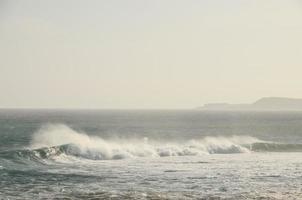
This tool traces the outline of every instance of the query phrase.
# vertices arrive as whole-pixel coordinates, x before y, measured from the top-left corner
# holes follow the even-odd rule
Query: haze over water
[[[298,0],[114,0],[107,1],[86,0],[0,0],[0,200],[17,199],[153,199],[271,199],[302,199],[302,83],[301,79],[302,69],[302,2]]]
[[[88,1],[78,0],[47,0],[39,3],[34,0],[21,1],[15,0],[0,0],[0,7],[0,89],[1,93],[0,107],[9,108],[66,108],[139,109],[190,109],[210,102],[250,103],[267,96],[301,98],[302,90],[301,73],[302,57],[302,6],[300,0],[224,0],[220,1],[204,0],[157,0],[153,1],[139,0]]]

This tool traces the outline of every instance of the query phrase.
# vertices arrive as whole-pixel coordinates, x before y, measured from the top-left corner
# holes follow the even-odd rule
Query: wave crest
[[[89,159],[98,160],[119,159],[133,157],[153,157],[176,156],[194,156],[204,154],[220,154],[243,153],[250,153],[249,145],[261,141],[256,138],[245,136],[219,137],[206,137],[199,140],[191,140],[180,142],[170,142],[149,140],[148,138],[136,139],[105,140],[99,137],[93,136],[89,136],[84,133],[78,132],[65,125],[48,125],[41,128],[38,132],[33,135],[31,147],[35,152],[39,154],[41,158],[47,157],[51,157],[63,154]]]
[[[7,157],[16,156],[22,159],[43,162],[47,159],[59,160],[65,156],[69,158],[81,158],[93,160],[107,160],[140,157],[155,157],[178,156],[196,156],[206,154],[230,154],[239,153],[262,152],[302,152],[302,144],[284,144],[262,141],[256,138],[248,136],[214,137],[207,137],[197,140],[191,140],[174,142],[159,140],[149,140],[148,138],[136,139],[121,139],[107,140],[94,136],[89,136],[84,133],[76,131],[65,125],[48,125],[43,127],[33,135],[30,148],[26,150],[19,150],[11,152],[2,152],[0,157]]]

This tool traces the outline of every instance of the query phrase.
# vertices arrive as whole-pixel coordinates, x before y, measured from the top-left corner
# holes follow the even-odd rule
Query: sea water
[[[302,112],[208,112],[196,110],[74,110],[7,110],[0,110],[0,199],[302,199]]]

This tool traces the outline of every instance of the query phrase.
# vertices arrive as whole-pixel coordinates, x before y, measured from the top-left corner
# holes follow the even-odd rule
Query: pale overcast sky
[[[264,96],[302,97],[302,0],[126,0],[89,1],[81,0],[0,0],[0,107],[54,108],[192,108],[211,102],[249,103]]]

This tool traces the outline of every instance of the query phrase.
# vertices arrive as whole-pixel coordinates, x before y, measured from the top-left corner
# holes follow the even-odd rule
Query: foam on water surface
[[[230,113],[164,112],[102,112],[92,113],[73,113],[60,112],[51,114],[47,112],[22,115],[12,113],[10,118],[0,113],[0,183],[0,199],[68,199],[251,199],[301,199],[302,154],[301,137],[299,130],[301,130],[302,114],[297,113],[278,115],[274,114],[240,113]]]
[[[247,136],[215,137],[205,137],[198,140],[194,139],[180,142],[161,141],[160,139],[156,140],[149,140],[148,138],[134,139],[108,139],[106,140],[96,136],[88,136],[87,134],[78,132],[65,125],[59,124],[61,125],[49,125],[45,126],[38,131],[33,136],[30,148],[43,156],[51,156],[63,153],[70,155],[83,157],[85,158],[98,160],[105,159],[118,159],[136,157],[154,157],[177,156],[196,156],[204,154],[221,154],[244,153],[249,153],[250,151],[248,145],[262,141],[256,138]]]

